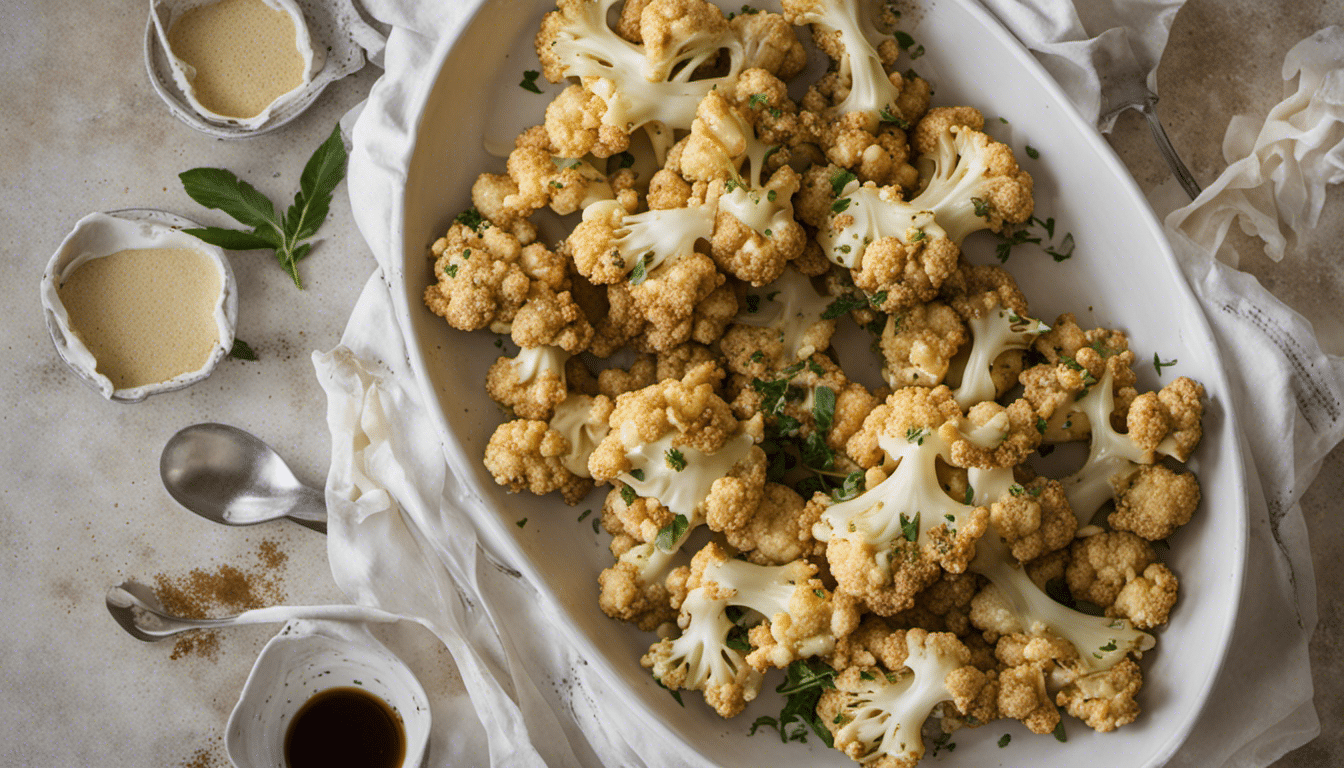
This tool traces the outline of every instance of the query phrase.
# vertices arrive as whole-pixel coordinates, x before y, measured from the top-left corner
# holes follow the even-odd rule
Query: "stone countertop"
[[[203,210],[182,192],[177,173],[201,165],[229,168],[276,200],[289,200],[305,160],[344,112],[362,99],[379,73],[373,66],[331,86],[312,109],[281,131],[244,141],[220,141],[193,131],[173,118],[148,85],[141,52],[146,16],[115,0],[13,0],[0,5],[0,77],[9,98],[0,119],[0,164],[8,191],[0,208],[8,227],[0,288],[12,319],[0,326],[0,343],[9,362],[0,373],[0,392],[15,405],[0,412],[10,438],[1,449],[9,480],[0,491],[0,557],[6,582],[0,688],[12,694],[0,701],[0,766],[83,765],[225,766],[223,727],[251,663],[275,627],[243,627],[196,645],[139,644],[110,621],[102,602],[105,588],[126,578],[187,589],[211,586],[234,575],[254,600],[300,604],[341,600],[326,566],[324,537],[285,522],[234,530],[199,520],[172,502],[158,481],[157,456],[168,437],[187,424],[215,420],[248,429],[276,447],[304,481],[321,486],[329,456],[324,396],[311,371],[310,352],[332,348],[374,263],[353,223],[343,186],[302,272],[306,290],[298,291],[265,253],[231,253],[240,295],[238,334],[259,354],[259,362],[225,361],[206,382],[133,405],[110,404],[77,380],[56,357],[42,320],[36,287],[46,261],[76,220],[90,211],[157,207],[214,225],[232,224],[221,212]],[[1281,97],[1280,63],[1293,43],[1344,16],[1344,0],[1266,5],[1256,0],[1191,0],[1177,18],[1160,72],[1160,112],[1173,142],[1200,182],[1209,183],[1222,168],[1221,139],[1229,117],[1238,113],[1262,114]],[[1336,651],[1344,637],[1339,509],[1344,493],[1344,448],[1329,455],[1303,502],[1311,532],[1321,620],[1311,648],[1322,736],[1276,763],[1282,768],[1328,765],[1344,761],[1344,667]],[[1316,324],[1330,352],[1344,354],[1344,263],[1337,257],[1344,238],[1343,192],[1333,190],[1320,228],[1280,265],[1266,260],[1253,243],[1238,242],[1245,267]],[[1168,178],[1142,119],[1130,112],[1118,125],[1110,141],[1146,191]],[[398,639],[416,672],[444,698],[463,695],[450,657],[424,636]]]

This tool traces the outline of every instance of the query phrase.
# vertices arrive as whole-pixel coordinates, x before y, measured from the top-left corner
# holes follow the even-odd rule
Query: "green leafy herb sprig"
[[[753,735],[761,726],[776,730],[784,742],[796,741],[806,742],[809,728],[829,747],[833,747],[833,737],[816,713],[816,706],[824,690],[834,687],[835,670],[820,660],[807,659],[792,662],[786,670],[786,679],[775,691],[788,697],[779,717],[761,716],[753,724],[748,735]]]
[[[221,210],[245,226],[252,227],[251,231],[212,227],[186,229],[185,232],[213,245],[230,250],[270,249],[298,288],[303,288],[296,265],[311,251],[312,243],[307,241],[315,235],[327,216],[335,188],[345,176],[347,155],[338,125],[307,162],[301,175],[299,189],[292,204],[281,218],[271,200],[228,170],[215,168],[194,168],[179,175],[187,194],[198,203],[208,208]]]

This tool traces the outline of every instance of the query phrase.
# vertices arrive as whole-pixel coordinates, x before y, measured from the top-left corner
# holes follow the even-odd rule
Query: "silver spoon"
[[[176,501],[187,509],[212,521],[230,525],[251,525],[285,517],[318,532],[326,533],[326,510],[322,492],[301,483],[278,454],[255,436],[231,426],[214,423],[203,423],[184,428],[167,441],[161,457],[160,472],[165,488]]]
[[[399,620],[397,616],[378,609],[352,605],[298,606],[276,606],[246,611],[235,616],[211,619],[188,619],[167,614],[151,588],[137,583],[128,581],[109,589],[106,595],[106,604],[115,621],[133,637],[146,642],[158,641],[186,631],[265,623],[281,623],[295,619],[333,620],[375,622],[391,622]]]
[[[1159,97],[1147,87],[1147,73],[1132,55],[1119,60],[1111,59],[1112,67],[1100,66],[1102,103],[1100,124],[1113,123],[1120,112],[1130,108],[1137,109],[1146,119],[1158,149],[1173,175],[1192,201],[1200,195],[1201,188],[1177,153],[1165,131],[1155,109]]]

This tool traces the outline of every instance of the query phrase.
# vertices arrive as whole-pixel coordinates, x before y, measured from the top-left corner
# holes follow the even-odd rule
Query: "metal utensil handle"
[[[1142,104],[1138,107],[1147,119],[1154,139],[1162,156],[1175,177],[1192,200],[1198,197],[1202,190],[1180,158],[1170,141],[1157,115],[1153,105],[1154,100]]]

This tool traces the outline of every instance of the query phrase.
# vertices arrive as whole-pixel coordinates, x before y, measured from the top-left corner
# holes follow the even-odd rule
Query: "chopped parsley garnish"
[[[635,264],[630,274],[629,282],[633,285],[639,285],[646,281],[648,276],[647,272],[649,263],[652,261],[653,254],[651,252],[643,255]]]
[[[655,544],[661,551],[670,552],[677,543],[684,537],[689,524],[687,518],[683,515],[679,514],[674,517],[672,522],[660,529],[655,539]]]
[[[464,210],[455,217],[454,222],[466,226],[479,233],[490,226],[490,222],[482,216],[475,207]]]
[[[624,151],[615,156],[618,161],[618,169],[624,169],[632,167],[635,161],[634,155],[628,151]]]
[[[641,482],[645,480],[645,474],[643,470],[638,468],[635,468],[630,470],[628,474],[636,480]]]
[[[975,495],[973,486],[968,485],[964,495],[964,505],[969,506],[973,504]]]
[[[1025,145],[1025,151],[1028,156],[1032,159],[1039,159],[1040,155],[1039,151],[1030,145]]]
[[[813,417],[817,431],[826,432],[831,428],[835,414],[836,396],[834,390],[826,386],[819,386],[814,391]]]
[[[1153,358],[1153,365],[1158,376],[1161,376],[1163,368],[1173,366],[1177,364],[1178,360],[1176,359],[1166,362],[1161,361],[1158,354],[1155,351]]]
[[[864,471],[857,470],[847,475],[841,487],[832,491],[832,499],[837,502],[844,501],[854,498],[865,491],[866,480]]]
[[[924,440],[928,433],[928,430],[918,427],[908,427],[906,434],[906,441],[918,445],[922,445]]]
[[[1062,717],[1054,729],[1053,733],[1054,737],[1058,742],[1065,743],[1067,742],[1067,737],[1065,732],[1064,723]]]
[[[987,220],[991,218],[990,206],[984,199],[977,197],[972,197],[969,201],[972,203],[975,215]]]
[[[757,350],[750,355],[749,360],[752,362],[761,362],[764,357],[763,351]]]
[[[839,169],[832,174],[830,180],[833,196],[838,197],[849,183],[857,179],[856,175],[852,172],[846,169]]]
[[[516,524],[519,528],[523,528],[526,524],[529,518],[525,517],[516,522]]]
[[[919,58],[925,53],[924,47],[920,45],[907,33],[903,31],[897,30],[894,34],[896,41],[901,49],[907,52],[912,60]]]
[[[228,356],[232,359],[247,361],[257,361],[258,357],[248,343],[241,339],[235,338],[231,349]]]
[[[638,497],[637,493],[630,486],[623,486],[620,490],[620,495],[623,502],[628,506],[634,503]]]
[[[749,98],[749,108],[756,109],[769,102],[769,95],[762,93],[751,94]]]
[[[903,535],[909,542],[916,542],[918,538],[920,526],[920,513],[916,512],[913,519],[907,519],[904,513],[900,513],[899,520]]]
[[[1011,734],[1005,734],[1000,737],[997,743],[999,748],[1003,748],[1007,746],[1011,741]]]
[[[581,513],[577,519],[578,522],[582,522],[585,519],[592,514],[593,510],[592,509],[588,509]]]
[[[902,130],[908,130],[912,125],[906,120],[893,113],[889,107],[883,107],[879,113],[880,122],[892,123]]]
[[[842,198],[835,200],[832,204],[831,209],[833,213],[841,213],[848,209],[852,201],[848,198]]]
[[[754,294],[749,294],[745,297],[746,311],[749,313],[759,313],[761,296]]]
[[[1043,418],[1038,416],[1036,423],[1036,428],[1039,433],[1043,435],[1045,434],[1048,426],[1047,421]]]
[[[774,202],[777,198],[777,191],[772,189],[767,191],[767,200],[770,202]]]
[[[449,264],[445,267],[444,272],[451,278],[455,278],[457,274],[459,269],[459,265],[455,264]]]
[[[758,728],[768,727],[779,732],[782,742],[806,742],[809,728],[828,747],[833,747],[833,737],[816,713],[816,707],[823,691],[828,688],[834,688],[835,671],[822,661],[811,659],[795,661],[786,669],[786,680],[776,688],[776,692],[786,696],[786,702],[777,718],[766,716],[760,717],[753,724],[749,734],[753,736]]]
[[[665,461],[668,467],[675,471],[680,472],[686,468],[687,463],[683,453],[679,450],[675,448],[669,448],[665,453]]]
[[[862,309],[868,306],[868,299],[860,294],[847,294],[836,299],[828,305],[821,315],[821,319],[835,319],[854,310]]]
[[[536,82],[541,72],[534,70],[526,70],[523,74],[523,78],[519,85],[523,89],[536,94],[540,94],[543,92]]]

